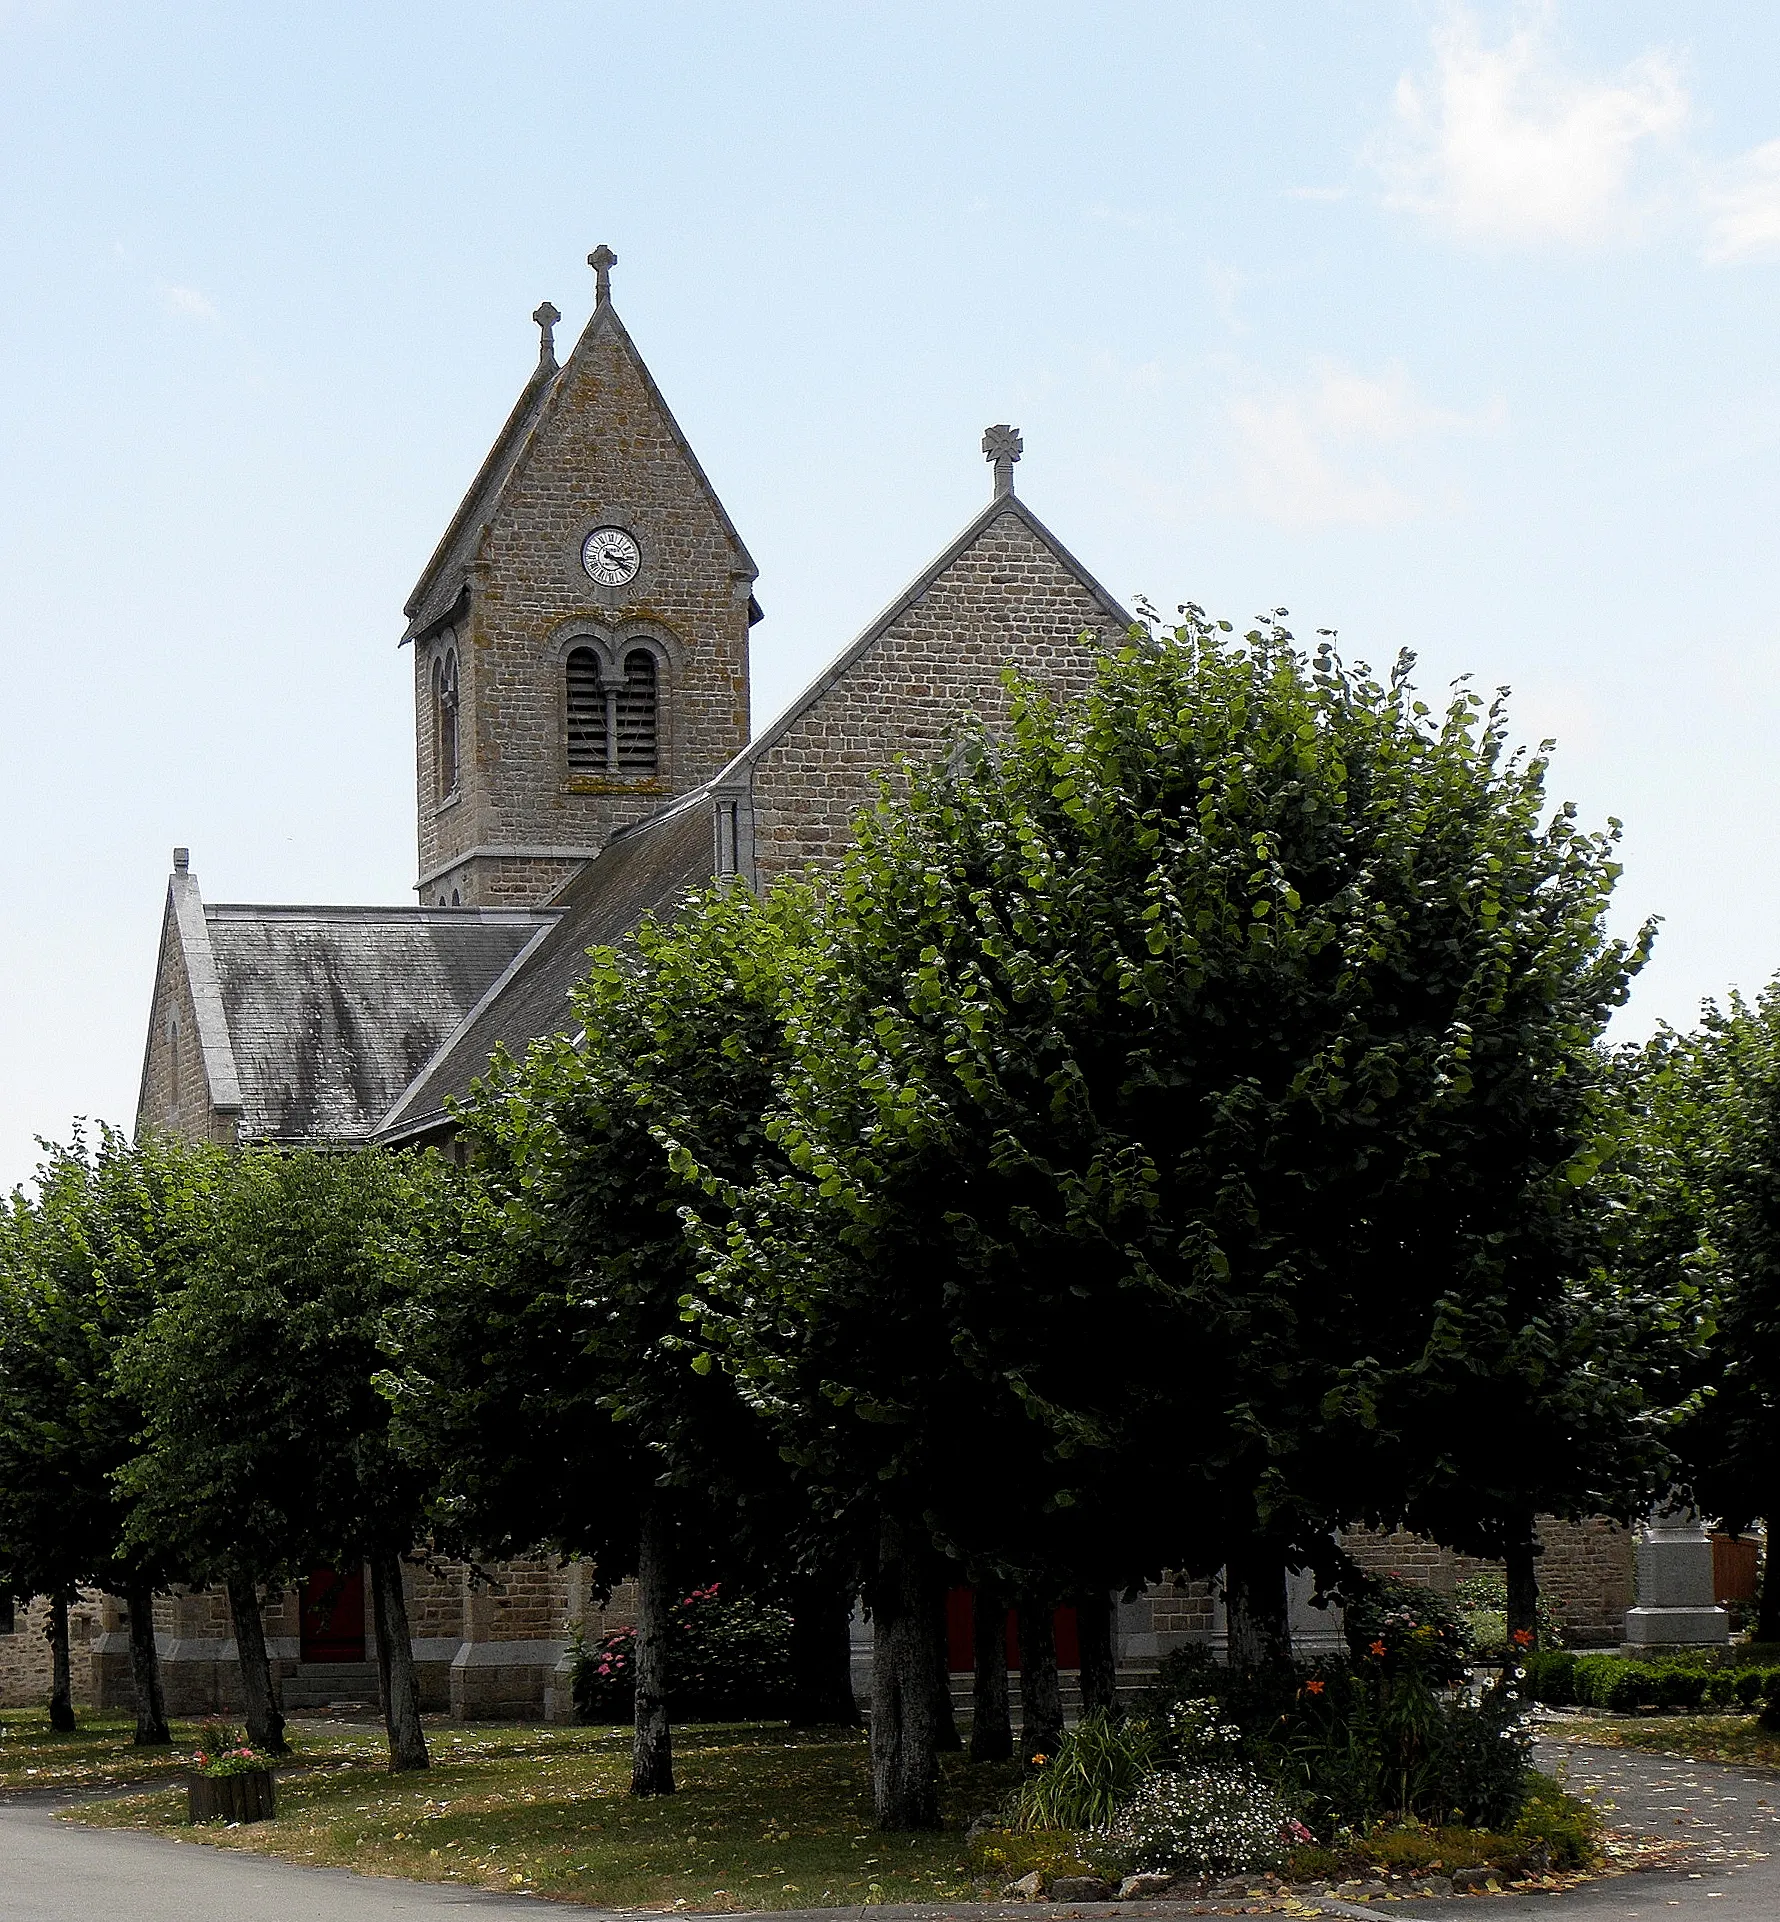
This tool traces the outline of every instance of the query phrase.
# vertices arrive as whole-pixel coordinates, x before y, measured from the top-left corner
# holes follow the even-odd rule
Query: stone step
[[[341,1701],[375,1703],[379,1696],[377,1668],[373,1662],[355,1663],[304,1663],[284,1678],[281,1690],[284,1709],[322,1707]]]

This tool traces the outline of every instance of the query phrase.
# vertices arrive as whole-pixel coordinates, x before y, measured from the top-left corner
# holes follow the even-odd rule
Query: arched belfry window
[[[608,766],[609,735],[606,694],[601,681],[598,657],[592,648],[583,647],[572,650],[567,658],[567,756],[570,769],[605,772]]]
[[[657,668],[654,655],[646,648],[634,648],[625,657],[623,681],[616,702],[617,769],[621,773],[635,776],[652,775],[657,771]]]
[[[444,800],[455,794],[459,783],[459,700],[455,649],[447,648],[435,659],[432,677],[433,690],[435,763],[439,799]]]

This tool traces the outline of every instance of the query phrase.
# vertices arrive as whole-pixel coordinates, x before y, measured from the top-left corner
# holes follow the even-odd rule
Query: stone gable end
[[[756,758],[751,779],[755,877],[761,887],[807,864],[837,860],[851,843],[851,817],[875,801],[879,774],[894,775],[898,760],[923,761],[941,756],[960,717],[974,713],[992,727],[1008,719],[1008,694],[1000,677],[1009,666],[1066,699],[1081,694],[1092,679],[1098,653],[1123,632],[1104,602],[1016,512],[993,517],[979,534]]]
[[[622,326],[602,307],[555,382],[463,564],[468,603],[459,620],[415,647],[420,870],[423,900],[449,899],[454,888],[466,905],[542,901],[565,879],[564,853],[596,853],[614,831],[715,775],[745,744],[749,734],[748,639],[754,569]],[[569,770],[566,749],[566,657],[577,641],[590,641],[618,660],[634,645],[646,646],[658,663],[657,766],[648,777]],[[460,710],[460,780],[455,800],[440,797],[434,755],[431,674],[447,647],[456,652]],[[624,528],[642,551],[638,575],[620,589],[597,586],[581,567],[581,542],[602,524]]]

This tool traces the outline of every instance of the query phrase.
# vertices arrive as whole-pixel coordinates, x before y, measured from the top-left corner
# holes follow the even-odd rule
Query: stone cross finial
[[[562,316],[550,301],[546,300],[534,312],[532,317],[540,332],[540,363],[551,364],[555,362],[553,331]]]
[[[602,305],[610,301],[610,269],[618,263],[618,255],[608,246],[602,243],[588,257],[589,265],[594,268],[596,276],[596,303]]]
[[[173,852],[173,864],[175,872],[183,874],[189,872],[190,857],[188,847],[174,847]]]
[[[994,498],[1000,498],[1013,493],[1013,464],[1021,458],[1024,444],[1018,429],[1006,424],[997,424],[985,430],[981,450],[994,467]]]

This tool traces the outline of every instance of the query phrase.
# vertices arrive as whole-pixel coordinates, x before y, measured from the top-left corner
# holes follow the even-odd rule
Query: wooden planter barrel
[[[276,1814],[274,1781],[270,1769],[254,1769],[247,1772],[220,1777],[209,1777],[197,1774],[188,1775],[188,1821],[194,1823],[220,1819],[242,1824],[273,1818]]]

